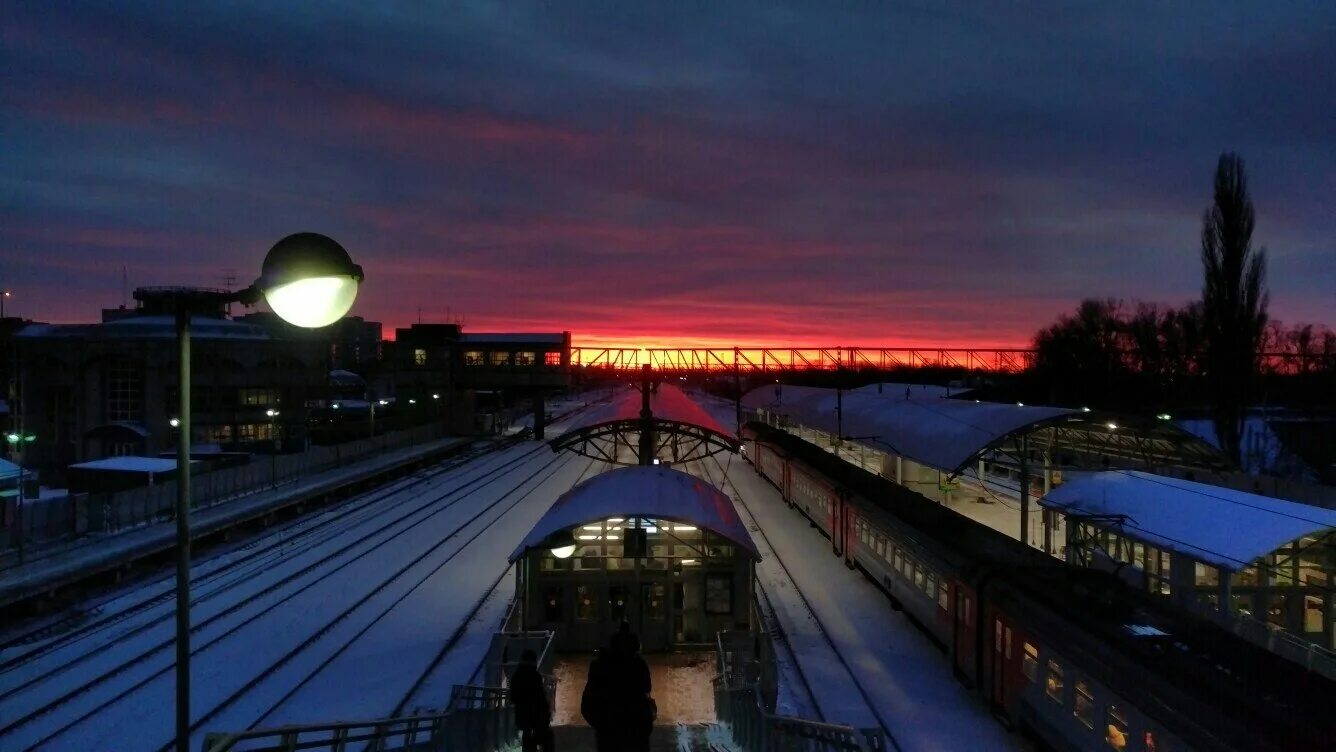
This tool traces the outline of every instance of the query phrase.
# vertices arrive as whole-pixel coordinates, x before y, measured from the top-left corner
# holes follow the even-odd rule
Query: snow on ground
[[[736,458],[723,464],[728,468],[726,493],[740,493],[776,551],[787,563],[794,582],[802,591],[846,661],[859,672],[859,678],[905,752],[921,750],[984,750],[1025,749],[1020,739],[1008,734],[975,696],[954,680],[947,657],[914,625],[892,608],[888,599],[859,572],[847,569],[841,559],[832,555],[825,539],[800,514],[784,505],[777,490],[757,474],[747,462]],[[849,702],[847,685],[820,679],[827,659],[820,650],[810,652],[804,647],[798,655],[823,708]],[[783,598],[782,582],[773,582],[765,562],[757,569],[763,585],[782,589],[778,597]],[[829,714],[830,720],[865,726],[876,724]],[[794,629],[804,627],[799,619]]]
[[[570,487],[589,464],[585,459],[555,456],[533,441],[446,472],[393,484],[194,565],[192,717],[206,730],[239,730],[251,725],[385,716],[394,709],[461,622],[506,570],[506,554],[556,497]],[[0,736],[0,748],[154,749],[171,741],[174,688],[171,609],[170,579],[142,583],[100,604],[94,617],[126,615],[89,636],[36,656],[50,641],[24,646],[0,658],[29,657],[0,676],[0,696],[7,692],[0,728],[121,665],[113,676]],[[486,600],[477,630],[469,630],[433,675],[433,692],[467,681],[500,617],[506,598]],[[487,476],[505,460],[518,460],[518,466],[492,485],[445,497],[467,479]],[[305,536],[296,533],[360,503],[366,507]],[[20,684],[71,661],[78,661],[28,689]],[[422,508],[373,536],[372,531],[417,507]],[[347,617],[333,621],[340,612],[360,603]],[[252,555],[254,559],[225,570],[226,565]],[[202,742],[203,730],[196,732],[192,748]]]

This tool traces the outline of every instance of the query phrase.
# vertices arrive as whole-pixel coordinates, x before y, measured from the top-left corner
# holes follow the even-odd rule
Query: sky
[[[1015,346],[1089,295],[1179,304],[1200,295],[1199,233],[1216,159],[1226,149],[1244,156],[1259,217],[1254,242],[1268,248],[1272,316],[1285,322],[1336,323],[1336,3],[1110,2],[617,2],[151,2],[81,3],[11,0],[0,5],[0,282],[12,292],[5,313],[54,322],[88,321],[121,302],[123,285],[250,283],[269,247],[289,232],[318,231],[338,239],[367,273],[354,313],[395,327],[450,318],[472,331],[572,330],[577,345]]]

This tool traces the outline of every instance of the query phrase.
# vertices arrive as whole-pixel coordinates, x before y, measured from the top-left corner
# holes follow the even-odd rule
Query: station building
[[[603,645],[624,619],[640,637],[645,651],[666,651],[680,646],[710,644],[718,631],[754,629],[751,605],[757,548],[726,495],[700,478],[662,465],[624,467],[592,477],[559,498],[509,557],[517,571],[516,594],[524,630],[553,630],[557,650],[587,652]]]

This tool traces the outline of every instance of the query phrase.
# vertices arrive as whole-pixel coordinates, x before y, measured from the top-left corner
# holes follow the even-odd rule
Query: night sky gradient
[[[345,244],[369,275],[355,312],[394,326],[461,315],[468,330],[573,330],[578,344],[694,342],[857,345],[1016,345],[1087,295],[1180,303],[1199,295],[1198,237],[1216,158],[1226,148],[1244,154],[1259,218],[1255,240],[1269,248],[1273,316],[1288,322],[1336,322],[1336,3],[984,2],[659,3],[654,9],[623,3],[148,2],[0,4],[0,285],[14,290],[7,312],[46,321],[89,321],[121,300],[121,266],[132,284],[220,284],[228,271],[249,283],[269,246],[291,231],[323,231]]]

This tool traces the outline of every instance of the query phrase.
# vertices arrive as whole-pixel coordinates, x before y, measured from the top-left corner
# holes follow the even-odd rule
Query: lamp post
[[[5,319],[4,308],[4,304],[7,298],[11,297],[12,293],[10,290],[2,290],[0,293],[0,319]]]
[[[330,238],[316,233],[299,233],[285,237],[271,248],[263,263],[260,277],[248,288],[237,291],[218,291],[181,288],[158,288],[136,292],[136,299],[155,301],[162,309],[174,311],[179,350],[179,414],[171,423],[179,432],[177,455],[176,660],[176,726],[175,745],[177,752],[189,752],[190,718],[190,593],[189,570],[190,536],[191,364],[191,316],[208,313],[233,302],[252,306],[263,298],[277,315],[295,326],[310,328],[324,327],[340,319],[351,307],[364,276],[360,267],[353,263],[346,250]]]
[[[266,410],[266,415],[270,418],[271,436],[271,481],[272,487],[277,488],[276,463],[276,457],[279,446],[278,435],[276,429],[276,419],[280,414],[279,410],[271,409]]]

